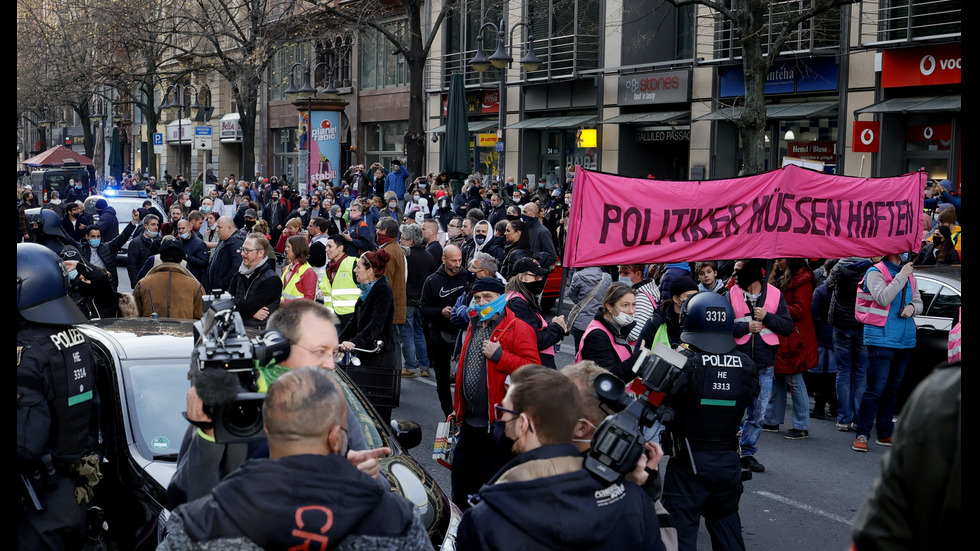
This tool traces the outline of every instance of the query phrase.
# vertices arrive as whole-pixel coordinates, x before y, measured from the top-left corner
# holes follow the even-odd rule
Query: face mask
[[[75,270],[68,271],[68,273],[70,280],[74,280],[78,277],[78,272],[76,268]]]
[[[150,239],[157,237],[159,234],[159,232],[149,231],[151,230],[146,230],[145,234],[146,232],[147,237],[152,238]]]
[[[350,197],[350,194],[348,193],[343,193],[342,196],[345,200],[346,199]]]
[[[155,199],[157,198],[157,194],[152,194],[150,195],[151,199]]]
[[[191,201],[189,200],[185,200],[184,205],[186,207],[190,207],[191,205]]]
[[[627,285],[632,286],[633,282],[630,276],[621,275],[618,280],[618,281]]]
[[[426,184],[424,183],[420,183],[419,186],[420,189],[425,190],[426,188]]]
[[[99,238],[97,239],[91,239],[90,238],[89,243],[91,247],[95,248],[99,247],[101,243],[101,239]]]
[[[190,238],[190,234],[188,231],[187,233],[183,233],[179,234],[179,237],[184,240],[188,239]]]
[[[527,224],[531,224],[537,221],[537,218],[530,216],[525,215],[521,214],[521,220],[525,222]]]
[[[516,215],[507,214],[505,217],[508,221],[515,221],[520,219],[520,217]]]
[[[476,243],[482,245],[486,240],[486,236],[482,235],[476,235],[475,234],[474,239]]]
[[[413,200],[416,202],[418,202],[420,198],[420,196],[418,195],[413,195]]]
[[[515,203],[520,201],[521,197],[522,196],[516,195],[513,198],[513,200]]]
[[[376,236],[379,246],[383,246],[393,239],[392,237],[378,233]]]
[[[539,296],[543,290],[546,283],[546,280],[543,279],[539,281],[525,282],[524,285],[533,296]]]
[[[204,205],[200,209],[203,214],[207,214],[211,212],[211,210],[212,210],[210,206]]]
[[[614,320],[621,326],[625,326],[633,322],[634,319],[633,316],[621,312],[614,316]]]
[[[320,185],[322,186],[318,186],[317,188],[319,191],[323,191],[324,190],[324,186]]]
[[[397,206],[397,201],[389,201],[388,205],[389,209],[395,209]]]
[[[939,236],[934,236],[932,239],[933,244],[937,246],[939,246],[942,242],[942,238]],[[904,254],[903,256],[903,262],[907,262],[908,261],[904,258]]]
[[[503,311],[506,304],[506,295],[501,293],[497,298],[482,306],[477,306],[475,302],[471,302],[471,309],[474,310],[481,320],[485,321],[498,314]]]
[[[80,190],[82,188],[81,184],[76,184],[75,188]]]
[[[244,224],[246,228],[250,229],[255,226],[256,221],[252,220],[246,220]]]

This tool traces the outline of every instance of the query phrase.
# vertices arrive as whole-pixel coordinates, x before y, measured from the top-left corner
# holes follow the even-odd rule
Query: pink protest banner
[[[923,201],[927,174],[923,171],[890,178],[861,178],[830,175],[791,165],[751,177],[704,181],[664,181],[630,178],[576,168],[564,266],[584,266],[752,258],[839,258],[849,256],[873,256],[917,250],[921,247]]]

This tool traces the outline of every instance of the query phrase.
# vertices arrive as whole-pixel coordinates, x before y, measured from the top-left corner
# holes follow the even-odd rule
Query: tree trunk
[[[406,0],[404,4],[408,17],[410,37],[410,51],[405,53],[410,75],[410,90],[408,127],[405,137],[405,144],[409,173],[413,179],[423,174],[426,135],[424,127],[423,114],[425,109],[424,100],[424,81],[425,53],[422,39],[421,18],[421,4],[416,0]]]
[[[737,123],[741,140],[743,163],[740,174],[748,175],[762,173],[765,169],[766,154],[764,141],[767,123],[765,103],[765,84],[771,59],[763,56],[763,24],[767,20],[764,3],[752,2],[742,2],[742,9],[739,13],[739,27],[743,30],[741,39],[745,92],[745,105],[744,110]],[[773,139],[774,147],[777,140]]]
[[[256,79],[249,79],[240,86],[236,86],[233,92],[239,107],[239,122],[243,133],[241,178],[250,182],[254,177],[255,155],[254,149],[256,125],[256,116],[258,97],[258,90],[261,83]]]

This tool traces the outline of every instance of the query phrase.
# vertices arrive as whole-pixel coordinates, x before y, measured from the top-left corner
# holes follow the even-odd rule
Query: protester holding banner
[[[759,259],[745,260],[735,274],[736,284],[731,289],[729,295],[736,317],[733,333],[738,351],[748,354],[759,368],[760,391],[747,410],[740,442],[741,457],[740,461],[742,468],[757,472],[764,472],[765,467],[754,457],[757,451],[756,445],[761,434],[764,414],[772,392],[775,359],[779,346],[779,336],[789,336],[793,330],[793,323],[785,300],[779,290],[771,284],[765,283],[763,265]]]
[[[779,346],[775,361],[773,389],[766,411],[763,428],[775,431],[785,418],[787,386],[791,390],[793,407],[792,418],[792,427],[784,437],[788,439],[809,438],[809,400],[802,373],[818,364],[817,343],[811,309],[813,293],[813,276],[805,259],[778,258],[768,281],[776,286],[783,295],[793,323],[793,330],[788,337],[779,337]]]
[[[634,350],[637,342],[627,339],[636,322],[632,319],[635,312],[636,295],[630,286],[621,282],[615,282],[610,285],[605,294],[602,305],[583,335],[575,361],[592,360],[599,366],[608,370],[627,383],[635,378],[632,368],[634,362],[641,352]]]
[[[856,298],[855,317],[864,324],[863,340],[868,350],[868,372],[867,383],[857,415],[857,437],[851,449],[866,453],[872,425],[876,426],[878,446],[891,446],[896,401],[902,378],[912,349],[916,344],[916,325],[912,317],[922,313],[923,305],[913,273],[912,263],[901,264],[900,254],[889,254],[869,269],[859,287]]]

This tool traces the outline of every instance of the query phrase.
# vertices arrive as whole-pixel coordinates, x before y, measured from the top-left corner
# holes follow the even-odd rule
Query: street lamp
[[[198,102],[198,91],[193,85],[182,85],[176,83],[166,88],[165,97],[169,98],[172,90],[174,94],[174,101],[161,105],[161,109],[178,109],[178,175],[183,173],[182,156],[183,126],[184,111],[185,107],[184,102],[184,94],[188,88],[194,91],[194,103],[187,109],[192,110],[201,108]]]
[[[42,129],[42,136],[44,143],[44,147],[42,147],[42,151],[48,149],[50,138],[49,139],[50,134],[48,130],[55,122],[49,118],[49,112],[47,108],[42,108],[42,111],[44,118],[38,122],[37,126]]]
[[[520,62],[526,73],[538,70],[541,62],[533,52],[533,35],[529,24],[524,22],[516,22],[509,30],[510,45],[504,45],[508,34],[506,19],[501,19],[500,23],[486,22],[481,27],[477,39],[478,47],[476,55],[470,62],[471,67],[476,71],[481,73],[488,70],[490,66],[500,69],[498,115],[498,138],[502,138],[505,121],[506,109],[506,69],[513,63],[513,58],[508,52],[513,51],[514,43],[513,36],[514,30],[522,26],[527,27],[529,32],[527,40],[526,52]],[[488,58],[485,54],[483,48],[483,32],[484,28],[490,28],[497,36],[497,47],[494,53]],[[504,158],[503,146],[498,157],[498,179],[503,180]]]
[[[283,92],[287,97],[294,100],[299,99],[307,99],[307,134],[306,139],[307,151],[307,186],[312,185],[312,116],[311,109],[313,100],[319,90],[315,87],[317,70],[322,66],[324,70],[323,75],[327,80],[327,86],[322,89],[324,99],[333,100],[337,99],[339,92],[334,86],[333,77],[336,67],[326,62],[320,62],[314,65],[311,72],[310,67],[310,62],[297,62],[291,67],[289,75],[290,86]],[[302,88],[296,88],[294,73],[297,66],[303,67],[304,80]],[[311,86],[311,73],[313,83]]]

